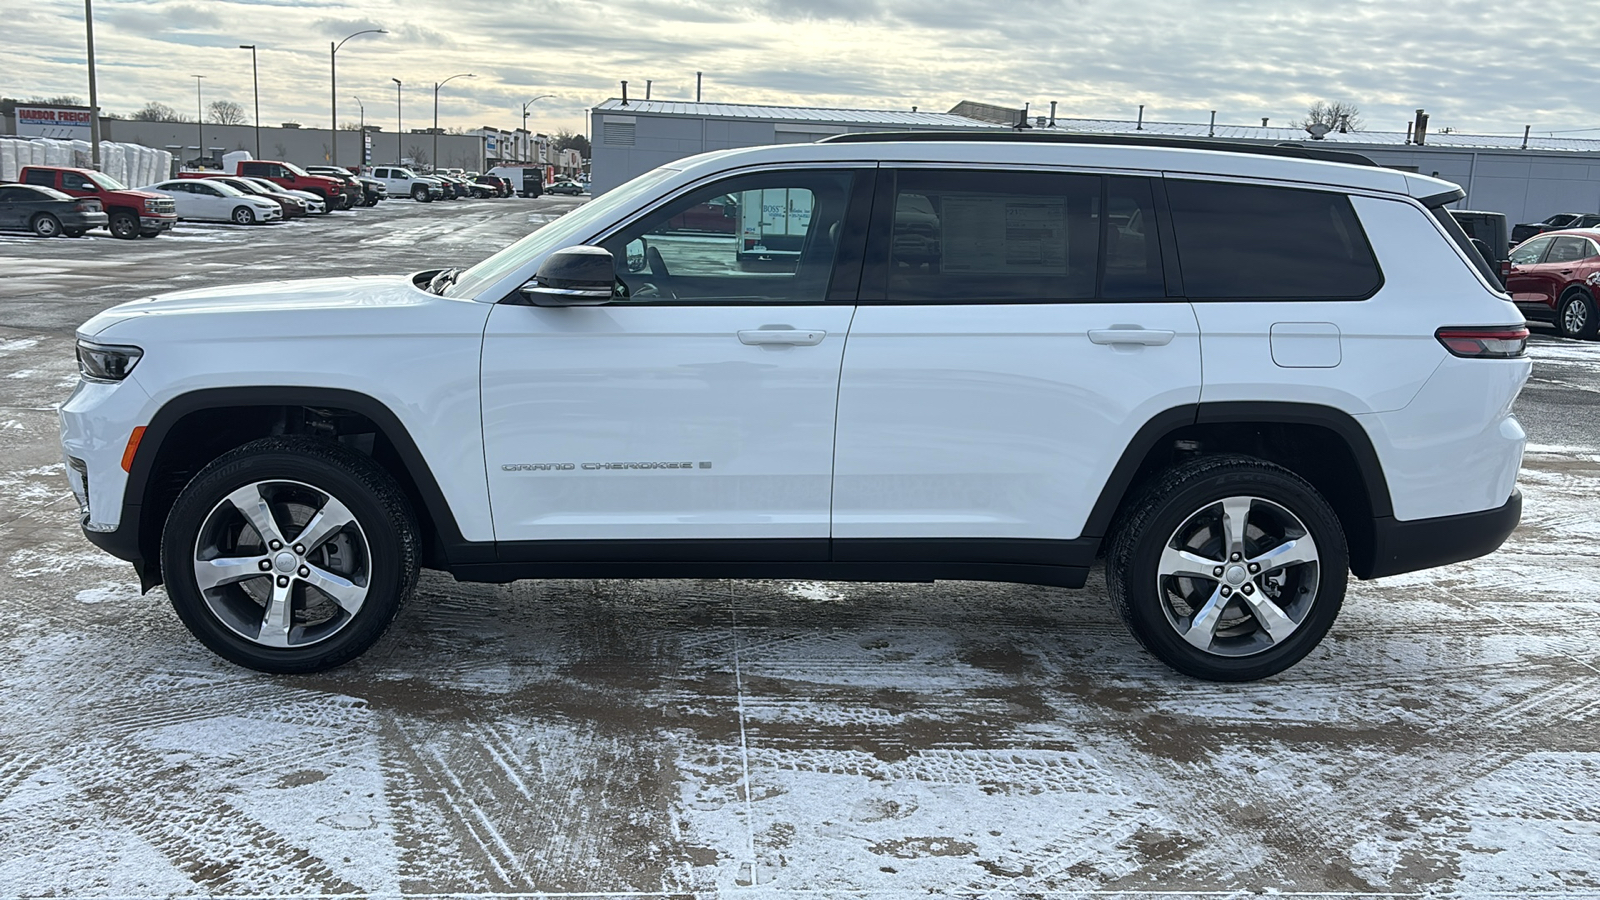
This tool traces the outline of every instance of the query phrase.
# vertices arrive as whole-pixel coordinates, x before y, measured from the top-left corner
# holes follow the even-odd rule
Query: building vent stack
[[[1210,123],[1208,133],[1208,137],[1215,137],[1215,126],[1216,110],[1211,111]]]
[[[1056,126],[1056,119],[1057,101],[1051,101],[1050,107],[1049,126],[1053,128]]]
[[[1420,146],[1425,144],[1427,125],[1429,117],[1424,109],[1416,109],[1415,120],[1413,134],[1414,143]]]
[[[697,103],[701,102],[702,92],[702,72],[697,71],[696,76],[696,88],[695,99]]]
[[[628,81],[624,80],[621,83],[621,88],[622,96],[620,105],[625,106],[629,105],[627,90]]]
[[[1263,117],[1261,121],[1262,127],[1264,128],[1268,127],[1269,117]]]
[[[1138,111],[1138,120],[1136,126],[1136,130],[1142,130],[1142,122],[1145,106],[1141,104]]]
[[[651,92],[653,80],[647,79],[647,84],[646,99],[647,101],[651,99]]]
[[[1526,125],[1523,139],[1521,149],[1526,150],[1528,145],[1529,134],[1531,130],[1531,125]]]

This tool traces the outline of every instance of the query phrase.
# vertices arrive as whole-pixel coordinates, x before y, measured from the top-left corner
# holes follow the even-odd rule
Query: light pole
[[[359,129],[360,139],[358,142],[358,170],[366,165],[368,161],[366,154],[366,134],[364,124],[364,105],[359,97],[354,97],[360,110],[360,120]]]
[[[438,172],[439,164],[437,147],[438,141],[438,97],[440,88],[451,80],[461,77],[476,77],[470,73],[461,73],[447,78],[434,84],[434,115],[432,131],[433,135],[432,164],[434,172]]]
[[[353,37],[369,33],[387,34],[387,30],[379,29],[370,29],[353,33],[337,43],[330,42],[330,67],[331,111],[332,115],[330,137],[330,165],[337,166],[337,134],[338,128],[337,119],[336,84],[336,52],[343,44]]]
[[[202,75],[190,76],[196,78],[197,96],[197,162],[203,158],[204,149],[203,132],[203,112],[201,86],[201,80],[206,76]]]
[[[552,94],[545,94],[536,96],[522,104],[522,126],[527,149],[531,151],[532,145],[531,137],[529,137],[527,129],[528,109],[531,104],[541,99],[550,98],[556,96]],[[530,161],[524,158],[524,162]]]
[[[87,38],[87,59],[89,78],[89,94],[91,114],[92,166],[97,171],[101,169],[100,148],[100,134],[99,111],[97,100],[97,88],[95,70],[95,57],[93,23],[91,0],[85,0],[85,14]]]
[[[260,133],[259,92],[259,81],[256,54],[256,45],[239,45],[239,49],[249,49],[252,54],[252,69],[254,89],[255,119],[256,157],[261,158]]]
[[[401,80],[397,78],[390,79],[397,85],[397,153],[395,166],[403,165],[403,152],[402,147],[403,135],[402,116],[401,93],[403,84]]]

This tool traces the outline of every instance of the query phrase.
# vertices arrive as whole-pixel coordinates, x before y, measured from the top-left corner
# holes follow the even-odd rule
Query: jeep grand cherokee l
[[[236,663],[275,673],[322,670],[355,658],[380,637],[425,565],[462,579],[722,577],[913,581],[964,579],[1079,587],[1102,555],[1110,599],[1142,645],[1173,668],[1205,679],[1250,680],[1282,671],[1309,653],[1334,624],[1350,576],[1374,578],[1481,556],[1497,548],[1520,519],[1516,477],[1526,437],[1510,409],[1530,370],[1524,321],[1444,207],[1463,195],[1456,186],[1331,151],[1111,139],[879,134],[716,152],[673,162],[606,193],[469,269],[210,288],[151,297],[106,310],[78,329],[81,382],[60,413],[68,474],[89,540],[134,564],[147,588],[164,581],[178,615],[205,645]],[[786,219],[797,250],[755,271],[737,265],[743,235],[685,234],[673,224],[686,210],[724,197]]]

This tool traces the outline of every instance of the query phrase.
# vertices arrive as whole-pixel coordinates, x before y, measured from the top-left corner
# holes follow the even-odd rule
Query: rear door
[[[984,170],[908,167],[882,170],[867,265],[845,356],[840,388],[833,500],[835,559],[884,559],[935,551],[947,562],[993,560],[997,541],[1080,538],[1101,490],[1133,434],[1153,416],[1199,399],[1201,376],[1197,322],[1188,302],[1167,296],[1153,177],[1055,171]],[[1017,544],[1011,561],[1068,563],[1058,545]]]

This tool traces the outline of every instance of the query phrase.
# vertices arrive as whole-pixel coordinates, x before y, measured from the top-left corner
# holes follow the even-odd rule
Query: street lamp
[[[396,166],[403,165],[403,152],[402,147],[403,135],[401,99],[402,81],[396,77],[391,79],[397,86],[397,147]]]
[[[255,118],[256,157],[260,158],[261,154],[260,137],[259,90],[259,83],[256,54],[256,45],[239,45],[239,49],[249,49],[252,54],[252,68],[254,88]]]
[[[379,29],[370,29],[353,33],[337,43],[330,42],[330,66],[331,110],[332,114],[330,138],[330,165],[337,166],[337,134],[338,128],[337,119],[336,84],[336,54],[338,49],[351,38],[364,34],[372,33],[387,34],[387,30]]]
[[[364,123],[364,105],[359,97],[353,97],[360,107],[360,120],[359,129],[360,139],[358,143],[358,170],[367,164],[366,146],[367,140]]]
[[[434,93],[433,148],[433,156],[432,163],[434,172],[438,172],[438,152],[437,148],[438,138],[438,99],[439,89],[451,80],[461,77],[476,77],[470,73],[461,73],[447,78],[440,82],[436,82],[433,89]]]
[[[528,136],[527,125],[527,121],[529,114],[528,109],[531,104],[541,99],[556,97],[552,94],[545,94],[536,96],[522,104],[522,126],[524,134],[524,139],[527,143],[526,149],[531,150],[532,142]],[[525,157],[529,154],[525,151]],[[524,162],[530,161],[525,158]]]
[[[203,130],[203,112],[201,86],[201,80],[206,76],[202,75],[191,75],[196,78],[197,96],[197,162],[203,158],[204,151]]]
[[[91,0],[84,0],[87,44],[87,60],[89,79],[89,91],[91,115],[92,167],[98,171],[101,167],[100,142],[100,125],[95,64],[93,20]]]

